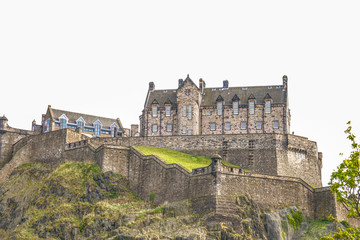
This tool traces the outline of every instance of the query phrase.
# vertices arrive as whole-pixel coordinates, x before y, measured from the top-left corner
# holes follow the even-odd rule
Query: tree
[[[329,185],[331,186],[331,190],[336,196],[338,201],[346,204],[349,208],[349,212],[348,217],[360,218],[360,149],[360,145],[356,141],[356,136],[352,132],[351,122],[350,121],[347,123],[348,127],[345,131],[347,135],[347,139],[351,140],[351,146],[353,150],[348,158],[344,159],[342,163],[338,166],[336,171],[332,173]],[[350,227],[343,229],[339,227],[337,232],[334,236],[322,237],[321,240],[356,240],[360,239],[360,228],[354,228]],[[335,224],[339,225],[338,220],[330,216],[330,220],[332,220]]]
[[[337,171],[333,172],[331,176],[330,184],[332,192],[336,195],[338,201],[346,204],[349,208],[349,212],[348,217],[360,218],[360,158],[359,160],[360,152],[360,145],[356,141],[356,136],[352,132],[351,122],[347,122],[348,128],[344,131],[347,135],[347,139],[351,140],[351,146],[353,150],[348,158],[344,159],[342,163],[337,167]]]

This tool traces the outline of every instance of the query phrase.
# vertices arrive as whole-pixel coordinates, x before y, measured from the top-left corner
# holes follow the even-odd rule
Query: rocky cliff
[[[261,209],[247,196],[236,196],[236,207],[233,214],[223,215],[207,212],[200,214],[193,214],[191,200],[182,201],[158,206],[152,204],[152,196],[148,199],[141,199],[130,191],[127,180],[120,175],[109,172],[104,173],[96,164],[67,162],[56,167],[38,163],[25,164],[15,169],[11,174],[8,179],[0,184],[0,239],[131,239],[317,239],[322,235],[329,235],[334,229],[332,223],[307,221],[296,207],[289,208],[275,213],[268,210]]]

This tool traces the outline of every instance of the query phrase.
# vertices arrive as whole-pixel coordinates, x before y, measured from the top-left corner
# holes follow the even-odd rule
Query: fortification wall
[[[104,143],[108,144],[126,146],[149,146],[162,147],[196,155],[203,155],[210,157],[215,154],[220,154],[224,159],[241,167],[259,173],[274,175],[289,176],[301,178],[312,186],[321,187],[321,164],[319,164],[317,149],[316,143],[305,138],[293,135],[273,134],[249,134],[243,135],[218,135],[186,136],[150,137],[110,138],[99,138],[90,140],[92,144],[99,146]]]
[[[7,163],[10,161],[12,153],[13,145],[21,139],[25,137],[33,134],[32,132],[24,130],[10,128],[6,130],[0,130],[0,170]]]

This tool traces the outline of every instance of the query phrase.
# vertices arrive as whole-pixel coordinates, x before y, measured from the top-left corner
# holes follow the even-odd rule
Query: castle
[[[230,88],[228,81],[224,81],[222,88],[205,88],[205,81],[200,79],[198,88],[188,76],[184,81],[179,79],[178,90],[155,90],[154,83],[150,83],[144,109],[140,118],[140,133],[136,125],[132,125],[131,133],[126,133],[119,119],[90,118],[85,114],[79,114],[53,109],[49,106],[42,119],[42,125],[33,124],[33,131],[29,131],[11,128],[5,116],[0,118],[0,181],[4,180],[16,167],[29,162],[38,161],[56,165],[64,161],[84,161],[96,163],[105,171],[112,171],[120,174],[128,179],[132,190],[142,198],[148,199],[151,193],[154,197],[154,203],[158,204],[187,199],[191,199],[194,212],[212,211],[221,214],[231,214],[234,209],[234,195],[239,194],[247,194],[264,209],[279,209],[289,206],[298,206],[305,215],[313,219],[325,219],[331,214],[341,220],[346,220],[347,209],[345,205],[338,203],[328,187],[322,187],[321,179],[322,155],[318,151],[316,142],[289,133],[290,117],[288,102],[288,78],[284,76],[282,85],[261,87],[242,87]],[[151,146],[162,147],[197,155],[204,155],[212,158],[212,165],[190,171],[177,164],[166,164],[155,156],[144,156],[133,146]],[[95,136],[85,131],[86,123],[93,123]],[[229,167],[222,164],[223,158],[241,168]],[[105,128],[97,131],[95,124],[99,120]]]

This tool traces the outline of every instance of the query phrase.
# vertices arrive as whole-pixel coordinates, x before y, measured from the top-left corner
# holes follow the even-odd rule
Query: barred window
[[[186,126],[183,126],[183,134],[186,134],[187,132],[187,130]]]
[[[246,129],[247,125],[248,124],[244,121],[242,121],[241,124],[241,129],[244,130]]]
[[[255,112],[255,102],[251,101],[249,104],[250,110],[250,114],[254,114]]]
[[[258,121],[257,124],[257,129],[260,130],[262,129],[262,122]]]
[[[216,123],[210,123],[210,129],[211,131],[215,131],[216,129]]]
[[[235,101],[234,103],[233,101],[233,111],[234,115],[238,115],[239,113],[239,102]]]
[[[279,120],[278,122],[277,120],[273,122],[273,127],[276,129],[280,128],[279,127]]]
[[[153,117],[157,117],[157,106],[153,106],[152,111],[152,115]]]
[[[192,107],[190,104],[188,107],[188,119],[191,120],[192,118]]]
[[[168,132],[171,132],[172,130],[172,124],[167,124],[167,127],[166,128]]]
[[[171,114],[171,106],[167,106],[165,107],[166,109],[166,116],[170,116]]]
[[[267,114],[271,113],[271,102],[270,101],[266,101],[265,104],[265,111]]]
[[[158,125],[156,124],[155,123],[152,127],[152,132],[157,132],[158,130]]]
[[[218,115],[222,115],[222,112],[223,106],[222,102],[218,102],[217,105]]]

